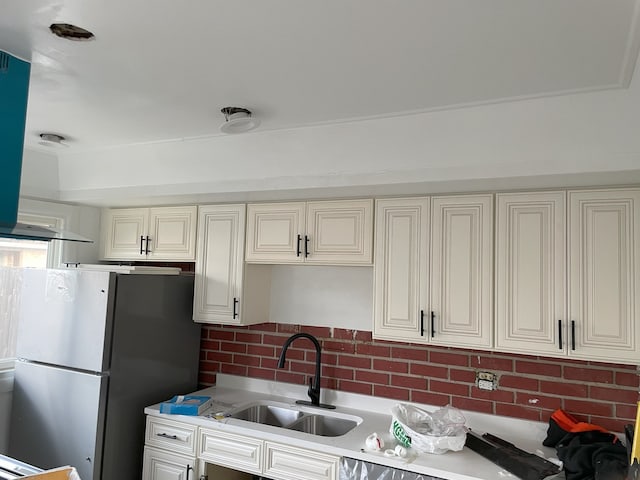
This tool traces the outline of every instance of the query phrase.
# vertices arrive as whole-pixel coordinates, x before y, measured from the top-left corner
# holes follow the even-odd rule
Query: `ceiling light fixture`
[[[252,117],[252,112],[242,107],[225,107],[221,109],[221,111],[225,117],[225,122],[221,125],[220,129],[223,133],[230,134],[234,134],[247,132],[256,128],[260,125],[260,121],[257,119]]]
[[[70,40],[90,40],[94,38],[94,34],[86,29],[71,24],[61,23],[55,23],[50,25],[51,32],[59,37]]]
[[[58,134],[52,133],[40,133],[39,135],[40,139],[39,144],[44,146],[57,148],[60,147],[68,147],[69,145],[65,143],[66,139],[64,136]]]

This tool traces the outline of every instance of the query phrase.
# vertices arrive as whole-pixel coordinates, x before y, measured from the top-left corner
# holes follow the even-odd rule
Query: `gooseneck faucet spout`
[[[331,409],[335,408],[335,406],[320,403],[321,381],[321,346],[317,339],[312,335],[303,332],[295,334],[288,338],[285,342],[278,361],[278,368],[284,368],[285,363],[286,353],[291,343],[298,338],[306,338],[312,342],[316,351],[315,377],[309,380],[308,394],[311,400],[311,401],[298,400],[296,403]]]

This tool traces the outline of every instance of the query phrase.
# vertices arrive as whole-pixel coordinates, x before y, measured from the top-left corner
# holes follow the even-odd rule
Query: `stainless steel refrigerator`
[[[24,269],[21,279],[17,354],[9,447],[9,454],[18,459],[45,469],[65,465],[75,466],[82,480],[112,480],[139,479],[141,475],[145,424],[144,407],[164,400],[174,395],[196,391],[200,344],[200,326],[192,321],[193,275],[143,275],[83,270]]]

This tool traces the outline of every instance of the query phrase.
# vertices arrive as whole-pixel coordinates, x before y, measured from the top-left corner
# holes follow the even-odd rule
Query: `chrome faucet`
[[[316,356],[315,377],[309,380],[308,394],[311,400],[311,401],[300,400],[296,401],[297,404],[310,405],[323,408],[332,409],[336,406],[320,403],[321,377],[321,346],[317,339],[313,336],[307,333],[297,333],[288,338],[285,342],[279,358],[278,368],[284,368],[286,353],[291,343],[298,338],[307,338],[313,343],[316,350]]]

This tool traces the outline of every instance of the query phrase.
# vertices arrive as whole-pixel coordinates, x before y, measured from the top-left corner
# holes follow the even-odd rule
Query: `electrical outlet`
[[[489,391],[497,389],[497,375],[491,372],[481,371],[476,372],[476,385],[479,389],[483,390],[487,390]]]

